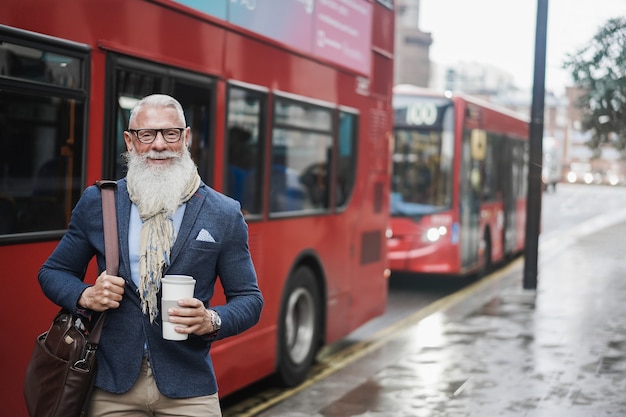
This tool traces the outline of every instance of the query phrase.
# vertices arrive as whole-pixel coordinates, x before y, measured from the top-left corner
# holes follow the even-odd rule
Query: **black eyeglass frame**
[[[177,143],[182,138],[182,134],[186,128],[171,127],[167,128],[156,129],[152,128],[134,129],[127,129],[128,132],[134,134],[138,141],[144,144],[149,144],[153,143],[156,139],[160,132],[164,140],[168,143]],[[153,131],[156,133],[151,141],[147,141],[140,139],[139,132],[143,131]],[[164,132],[170,130],[177,130],[179,133],[177,140],[168,140]]]

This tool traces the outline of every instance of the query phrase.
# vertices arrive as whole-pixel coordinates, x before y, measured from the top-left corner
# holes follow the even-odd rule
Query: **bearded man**
[[[108,310],[97,353],[98,369],[88,415],[179,416],[221,416],[216,379],[209,353],[213,341],[241,333],[258,322],[263,304],[248,246],[248,230],[238,202],[212,189],[202,182],[189,152],[190,128],[186,126],[183,109],[177,100],[167,95],[156,94],[142,98],[132,110],[124,137],[128,152],[125,156],[128,169],[127,178],[117,181],[116,202],[120,254],[119,277],[106,273],[100,189],[96,186],[88,187],[74,209],[68,231],[40,270],[39,281],[46,296],[60,306],[88,318]],[[167,274],[191,275],[196,281],[193,298],[179,300],[178,307],[168,309],[169,321],[176,326],[176,332],[189,335],[185,341],[165,340],[162,335],[161,300],[161,278]],[[84,282],[84,270],[95,255],[100,273],[93,285]],[[227,301],[226,305],[213,305],[211,301],[218,274]]]

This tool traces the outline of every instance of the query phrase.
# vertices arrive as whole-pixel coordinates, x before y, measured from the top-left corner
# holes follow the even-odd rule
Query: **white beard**
[[[157,152],[153,151],[140,155],[133,149],[124,155],[128,166],[127,180],[129,190],[132,190],[133,197],[141,208],[140,212],[156,214],[164,209],[168,215],[173,214],[180,205],[186,189],[191,179],[197,172],[197,168],[191,157],[189,151],[185,146],[181,154],[170,151]],[[170,157],[174,157],[171,164],[165,165],[154,165],[146,162],[149,156],[154,159]]]

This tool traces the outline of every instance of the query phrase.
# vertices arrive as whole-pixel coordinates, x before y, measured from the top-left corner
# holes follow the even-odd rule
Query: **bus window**
[[[209,185],[213,183],[213,172],[214,164],[213,160],[212,137],[213,132],[211,119],[212,109],[213,90],[209,86],[208,78],[193,76],[199,80],[188,79],[189,75],[182,75],[173,79],[173,89],[170,94],[178,99],[183,108],[187,125],[191,128],[190,154],[198,167],[198,171],[204,182]]]
[[[240,201],[244,214],[259,214],[261,210],[261,204],[262,176],[256,174],[262,171],[262,154],[260,146],[264,142],[263,138],[262,118],[265,105],[265,94],[233,87],[229,90],[228,103],[226,154],[227,154],[224,193]]]
[[[51,85],[75,89],[84,87],[84,82],[82,78],[83,58],[74,57],[61,53],[55,53],[42,48],[29,47],[12,42],[5,41],[0,44],[0,65],[2,77],[17,79],[24,81],[43,83]]]
[[[332,146],[332,110],[303,103],[298,103],[278,98],[276,99],[274,126],[272,136],[270,188],[269,200],[270,213],[289,212],[313,209],[327,209],[329,205],[329,180]]]
[[[399,215],[421,215],[436,212],[449,207],[451,203],[451,181],[452,155],[446,151],[446,142],[447,136],[436,130],[401,130],[397,129],[395,133],[395,149],[393,157],[393,165],[394,171],[392,186],[393,197],[392,202],[392,212]]]
[[[454,110],[450,101],[446,99],[427,100],[397,94],[394,98],[395,121],[391,209],[392,215],[398,216],[417,217],[442,211],[449,208],[452,203],[452,174],[454,155],[454,145],[453,128]]]
[[[83,114],[83,104],[73,100],[0,92],[0,103],[11,103],[11,108],[0,104],[0,135],[3,149],[0,165],[0,206],[2,222],[0,234],[35,232],[66,229],[69,219],[70,213],[82,188],[81,171],[82,165],[83,127],[81,118],[75,119],[76,114]]]
[[[86,52],[75,51],[55,52],[56,46],[42,44],[38,47],[20,45],[18,41],[6,41],[0,32],[0,76],[3,86],[0,92],[0,141],[3,151],[0,156],[0,238],[15,234],[66,230],[71,211],[83,188],[83,155],[85,136],[85,92],[81,89],[85,83],[82,77],[85,70]]]
[[[357,145],[357,134],[356,130],[357,122],[357,116],[343,111],[339,113],[338,148],[337,167],[335,197],[335,206],[342,207],[346,205],[353,191],[356,173]]]

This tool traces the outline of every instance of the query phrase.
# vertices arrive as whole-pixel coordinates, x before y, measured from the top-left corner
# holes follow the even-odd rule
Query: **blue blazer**
[[[156,383],[161,393],[174,399],[214,394],[218,388],[209,352],[211,341],[192,334],[186,341],[169,341],[162,338],[161,313],[151,325],[148,317],[142,313],[137,286],[131,281],[128,235],[131,204],[125,180],[117,181],[116,202],[120,254],[119,275],[126,280],[124,295],[119,308],[108,310],[97,353],[98,367],[95,386],[114,393],[124,393],[131,389],[138,377],[144,353],[148,355]],[[223,325],[216,339],[239,334],[257,323],[263,306],[263,301],[248,246],[248,229],[237,201],[219,193],[202,183],[196,193],[187,203],[180,229],[170,255],[170,264],[162,274],[183,274],[193,276],[196,280],[194,296],[219,313]],[[69,229],[40,270],[38,278],[45,295],[56,304],[78,314],[77,304],[81,294],[89,284],[83,282],[88,263],[95,255],[99,273],[105,269],[101,195],[98,186],[90,186],[84,192],[73,211]],[[210,304],[218,275],[228,303],[217,306]],[[203,228],[214,237],[215,243],[196,239]]]

